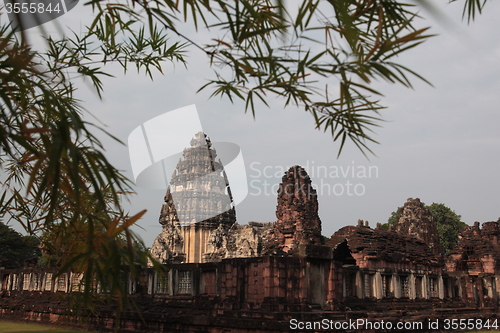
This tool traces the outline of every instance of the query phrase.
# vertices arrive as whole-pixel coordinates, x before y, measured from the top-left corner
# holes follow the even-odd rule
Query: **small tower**
[[[154,242],[150,253],[161,262],[202,262],[207,246],[207,239],[211,231],[217,229],[228,230],[236,221],[235,211],[227,177],[221,162],[216,160],[217,154],[211,143],[210,139],[202,132],[198,132],[190,143],[191,147],[184,149],[183,157],[178,163],[170,181],[170,185],[165,196],[165,203],[162,207],[159,222],[164,227]]]
[[[393,230],[399,233],[412,236],[426,243],[431,249],[434,255],[443,255],[445,251],[441,243],[440,243],[434,219],[430,212],[418,198],[409,198],[403,207],[403,209],[397,223],[394,225]]]
[[[278,203],[276,213],[277,221],[271,233],[271,248],[276,248],[288,253],[296,251],[299,245],[322,245],[321,226],[321,221],[318,214],[318,205],[317,194],[305,169],[297,165],[290,168],[283,177],[278,192]]]

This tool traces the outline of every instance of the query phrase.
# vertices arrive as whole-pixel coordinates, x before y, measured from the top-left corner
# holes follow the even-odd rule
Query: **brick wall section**
[[[307,270],[308,264],[306,258],[292,257],[261,257],[259,258],[251,258],[229,259],[223,260],[221,276],[221,289],[220,298],[234,301],[233,307],[237,305],[248,308],[258,308],[263,304],[272,300],[281,300],[287,303],[298,304],[307,302],[308,292],[307,274],[302,274]]]
[[[431,300],[412,301],[406,300],[353,301],[344,311],[290,311],[286,309],[260,311],[247,309],[217,310],[215,306],[221,301],[216,298],[197,297],[178,299],[169,299],[142,295],[136,298],[136,304],[141,311],[142,320],[136,313],[123,313],[119,333],[190,332],[218,333],[227,332],[242,333],[289,332],[291,318],[306,321],[315,321],[326,319],[337,321],[360,318],[375,321],[422,321],[452,319],[498,319],[499,313],[493,308],[464,308],[462,304],[450,301],[446,302]],[[64,297],[57,300],[47,293],[22,292],[7,294],[0,292],[0,319],[53,323],[57,321],[64,326],[78,327],[97,332],[113,332],[114,315],[111,310],[102,310],[99,317],[90,317],[84,322],[74,317],[64,317],[66,306],[58,301],[64,301]],[[25,304],[34,304],[31,308],[14,308],[13,297]],[[53,304],[49,312],[43,309],[47,301]],[[424,329],[418,332],[430,332]],[[351,330],[341,332],[357,332]],[[363,329],[361,332],[370,332]]]

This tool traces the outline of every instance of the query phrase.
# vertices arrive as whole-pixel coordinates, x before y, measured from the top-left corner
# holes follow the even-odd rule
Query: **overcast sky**
[[[449,29],[439,25],[430,17],[427,22],[439,35],[401,57],[400,61],[432,82],[433,87],[414,79],[414,90],[382,82],[374,86],[385,94],[381,103],[389,107],[381,113],[386,122],[376,130],[375,139],[381,143],[370,146],[377,155],[366,159],[353,144],[348,146],[337,160],[338,143],[332,141],[330,135],[314,129],[314,120],[308,113],[292,108],[283,109],[282,101],[270,100],[271,108],[258,107],[256,120],[244,112],[244,105],[217,98],[209,99],[210,92],[195,93],[211,74],[206,56],[191,48],[188,70],[166,62],[163,76],[157,73],[153,82],[142,74],[137,75],[132,69],[126,76],[119,70],[108,67],[117,77],[105,80],[104,99],[100,102],[84,84],[76,96],[83,100],[83,106],[104,123],[109,131],[125,142],[133,129],[150,119],[169,111],[196,103],[203,128],[214,142],[231,142],[240,146],[245,163],[249,187],[248,197],[236,207],[238,222],[243,225],[250,221],[266,222],[275,220],[276,196],[275,192],[283,171],[296,164],[307,167],[319,194],[319,204],[324,236],[329,236],[343,226],[355,224],[358,219],[368,220],[371,226],[384,221],[410,197],[418,197],[427,204],[444,203],[462,216],[465,223],[492,221],[500,217],[499,165],[500,135],[498,128],[500,121],[500,40],[498,36],[500,2],[487,2],[485,13],[469,26],[460,21],[461,9],[459,4],[443,5],[444,10],[455,23],[454,28]],[[165,191],[136,188],[138,194],[131,198],[130,209],[132,213],[148,209],[138,231],[148,247],[161,230],[158,219]],[[106,154],[113,163],[132,179],[132,174],[127,147],[106,140]],[[89,22],[82,21],[82,2],[61,20],[61,25],[72,24],[73,30]],[[209,35],[205,33],[189,37],[203,43]],[[363,179],[357,171],[371,168]],[[330,172],[339,170],[339,177]],[[352,168],[357,168],[353,178]]]

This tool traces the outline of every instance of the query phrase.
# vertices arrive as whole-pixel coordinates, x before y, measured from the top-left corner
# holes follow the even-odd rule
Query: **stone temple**
[[[464,321],[497,330],[500,326],[500,222],[476,223],[460,231],[458,245],[447,254],[440,243],[433,217],[418,198],[408,198],[397,222],[387,232],[378,225],[374,228],[364,221],[343,227],[327,238],[321,235],[322,222],[318,214],[318,199],[307,172],[301,166],[292,166],[283,176],[277,195],[276,221],[267,223],[250,222],[245,225],[238,224],[228,179],[208,136],[201,132],[196,134],[178,163],[165,196],[159,219],[163,229],[154,242],[150,253],[167,267],[164,274],[144,266],[138,279],[123,270],[123,278],[142,315],[123,314],[120,332],[255,332],[290,332],[292,320],[335,323],[341,325],[351,320],[398,323],[420,323],[424,326],[394,330],[369,329],[365,326],[350,330],[329,326],[323,331],[342,332],[366,332],[417,331],[421,332],[456,331],[443,324]],[[82,276],[70,271],[56,276],[56,269],[35,267],[11,268],[0,267],[0,316],[18,320],[30,319],[49,322],[65,316],[71,293],[78,289]],[[91,329],[113,331],[113,304],[103,314],[88,321]],[[431,323],[438,323],[440,327],[431,327]]]
[[[246,225],[238,225],[229,184],[222,163],[217,160],[217,153],[210,140],[203,132],[198,132],[191,142],[191,147],[185,149],[174,173],[161,210],[159,222],[162,226],[162,231],[154,241],[151,251],[152,256],[162,263],[186,263],[217,262],[228,258],[257,257],[268,254],[295,253],[299,250],[299,245],[322,245],[321,222],[317,212],[318,208],[317,195],[305,170],[299,166],[292,167],[284,176],[278,192],[278,200],[277,221],[268,223],[250,222]]]
[[[165,202],[161,210],[159,222],[162,226],[162,231],[153,244],[151,252],[154,257],[161,262],[205,262],[209,244],[217,243],[216,234],[225,233],[237,222],[228,181],[222,163],[217,160],[217,153],[212,147],[210,139],[201,131],[190,141],[191,147],[185,149],[171,179],[170,185],[165,196]]]

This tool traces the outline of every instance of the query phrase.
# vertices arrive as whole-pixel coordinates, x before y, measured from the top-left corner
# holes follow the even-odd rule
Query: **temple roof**
[[[172,176],[169,189],[167,191],[159,222],[163,225],[179,222],[183,227],[195,223],[203,223],[215,228],[221,223],[232,225],[236,220],[231,193],[226,175],[221,161],[216,159],[217,154],[206,134],[199,131],[190,142],[191,146],[184,149],[182,158],[180,159]]]
[[[383,261],[394,263],[406,263],[420,265],[438,265],[442,264],[442,258],[433,254],[431,248],[424,242],[414,237],[398,233],[394,231],[385,231],[379,228],[375,229],[362,225],[356,226],[347,226],[340,229],[332,235],[330,239],[326,244],[334,249],[345,241],[346,241],[349,248],[353,256],[365,260]]]
[[[451,254],[465,254],[470,258],[480,258],[480,257],[492,255],[495,259],[500,260],[500,224],[497,222],[484,222],[481,229],[478,221],[472,226],[465,227],[459,234],[459,240],[457,245]]]

